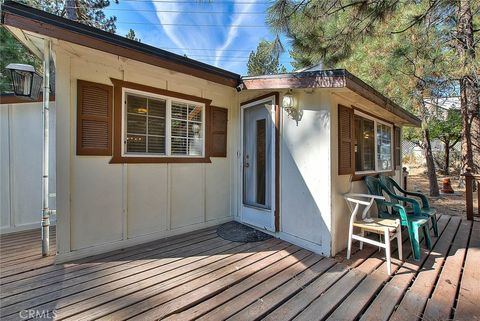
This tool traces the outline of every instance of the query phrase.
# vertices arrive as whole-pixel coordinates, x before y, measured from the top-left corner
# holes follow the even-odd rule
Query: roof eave
[[[346,88],[352,91],[404,120],[409,124],[417,127],[421,127],[421,120],[411,113],[401,107],[355,76],[344,69],[328,70],[271,75],[244,77],[242,79],[245,89],[296,89],[311,88]]]

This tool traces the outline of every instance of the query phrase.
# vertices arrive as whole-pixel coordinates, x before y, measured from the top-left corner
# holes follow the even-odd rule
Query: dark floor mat
[[[272,236],[263,232],[257,230],[253,228],[239,223],[235,221],[231,221],[221,225],[217,229],[217,234],[222,238],[230,241],[237,242],[254,242],[263,241],[272,238]]]

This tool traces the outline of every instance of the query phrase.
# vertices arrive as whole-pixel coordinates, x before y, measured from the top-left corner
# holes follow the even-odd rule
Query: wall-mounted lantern
[[[35,70],[33,66],[25,64],[18,64],[12,63],[8,65],[7,64],[6,69],[10,71],[10,73],[15,95],[20,96],[27,97],[33,100],[35,100],[39,97],[42,84],[42,78]]]
[[[288,116],[294,120],[296,121],[297,126],[303,115],[303,112],[299,110],[298,105],[297,98],[293,95],[294,94],[290,91],[285,94],[284,95],[282,101],[282,108],[286,111]]]

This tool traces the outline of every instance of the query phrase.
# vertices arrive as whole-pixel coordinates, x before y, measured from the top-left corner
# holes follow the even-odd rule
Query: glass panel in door
[[[244,115],[244,141],[243,188],[243,201],[244,205],[267,209],[271,208],[271,186],[270,182],[272,173],[271,169],[272,153],[271,135],[272,135],[270,114],[264,104],[252,107],[245,110]]]

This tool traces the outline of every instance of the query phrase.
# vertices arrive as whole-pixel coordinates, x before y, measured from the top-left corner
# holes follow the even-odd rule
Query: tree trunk
[[[449,172],[450,154],[450,144],[448,140],[445,144],[444,161],[444,173],[445,175],[449,175],[450,174]]]
[[[480,126],[479,103],[479,93],[480,89],[478,77],[474,67],[476,45],[474,40],[473,21],[473,17],[469,0],[460,0],[458,10],[457,45],[457,51],[461,59],[463,66],[462,65],[463,74],[460,78],[460,94],[462,125],[462,170],[464,173],[467,167],[471,168],[472,172],[476,173],[480,173]]]
[[[76,21],[78,20],[77,13],[77,4],[76,0],[67,0],[65,1],[66,9],[66,14],[68,19]]]
[[[428,127],[422,130],[423,134],[423,144],[426,161],[427,167],[427,174],[429,182],[430,192],[430,196],[439,196],[439,188],[435,169],[435,165],[432,150]]]

